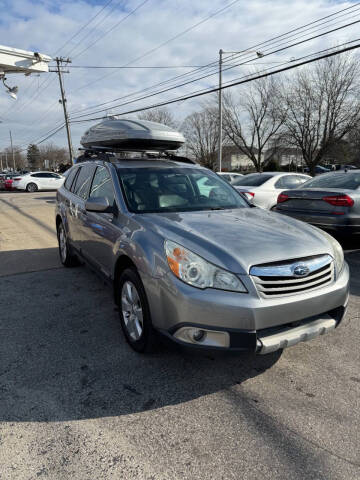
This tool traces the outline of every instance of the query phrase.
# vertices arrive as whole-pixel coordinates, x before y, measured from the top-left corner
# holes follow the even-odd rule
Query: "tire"
[[[30,193],[34,193],[34,192],[38,191],[38,188],[36,184],[32,182],[26,185],[26,191]]]
[[[156,334],[153,328],[151,318],[149,307],[143,284],[135,268],[128,268],[121,273],[116,283],[116,291],[118,299],[120,323],[126,340],[133,350],[140,353],[148,353],[156,350],[157,344]]]
[[[62,222],[60,222],[57,228],[57,234],[59,249],[59,254],[61,263],[66,267],[71,268],[79,265],[80,263],[77,257],[71,254],[71,250],[70,250],[68,241],[64,226]]]

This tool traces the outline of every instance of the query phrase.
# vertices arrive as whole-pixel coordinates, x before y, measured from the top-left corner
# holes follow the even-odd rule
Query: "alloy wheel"
[[[139,294],[134,284],[128,280],[122,285],[121,298],[121,305],[122,311],[125,327],[131,339],[135,341],[139,340],[143,333],[144,324],[143,319],[143,311]]]
[[[60,224],[59,231],[59,239],[60,253],[62,261],[65,262],[67,257],[67,248],[66,235],[64,229],[65,228],[61,225]]]

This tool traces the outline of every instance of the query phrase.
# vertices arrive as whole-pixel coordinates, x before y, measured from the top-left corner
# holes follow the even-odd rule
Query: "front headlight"
[[[208,262],[201,257],[180,245],[170,240],[165,240],[165,252],[169,266],[174,275],[184,282],[195,287],[203,289],[208,288],[212,288],[230,291],[243,292],[248,292],[241,281],[236,275]]]
[[[336,276],[338,277],[340,274],[343,268],[344,264],[344,255],[342,247],[338,241],[333,237],[326,232],[322,230],[321,231],[321,232],[327,239],[331,245],[333,250],[333,254],[335,266]]]

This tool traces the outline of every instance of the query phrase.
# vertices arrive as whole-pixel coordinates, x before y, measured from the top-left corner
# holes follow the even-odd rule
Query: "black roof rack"
[[[92,147],[79,148],[84,152],[76,159],[76,163],[90,160],[100,160],[113,163],[122,160],[139,160],[139,158],[144,159],[156,159],[171,160],[184,163],[192,164],[196,164],[195,161],[186,157],[176,155],[168,151],[162,151],[148,150],[150,151],[118,148],[111,148],[100,146],[94,146]],[[132,158],[130,155],[136,153],[140,155]]]

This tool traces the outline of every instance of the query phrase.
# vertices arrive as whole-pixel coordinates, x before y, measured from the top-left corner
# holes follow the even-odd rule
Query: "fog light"
[[[186,343],[197,344],[200,346],[230,348],[230,336],[228,332],[205,329],[204,328],[200,329],[192,326],[182,326],[173,334],[175,338],[181,341]]]
[[[202,340],[206,336],[206,332],[204,330],[198,329],[194,329],[192,332],[192,337],[194,341],[198,342]]]

